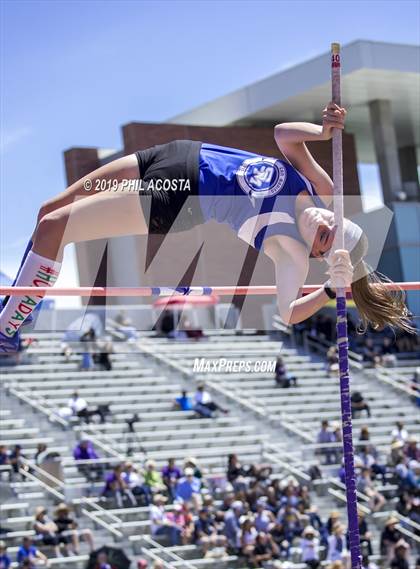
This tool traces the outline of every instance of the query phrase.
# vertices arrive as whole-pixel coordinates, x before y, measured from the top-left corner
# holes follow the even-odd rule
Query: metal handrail
[[[46,484],[44,483],[35,476],[21,468],[20,470],[19,468],[19,473],[23,476],[37,482],[44,490],[45,491],[51,494],[56,498],[57,498],[61,501],[65,501],[65,495],[50,487]]]
[[[163,550],[165,554],[171,557],[173,561],[177,563],[182,563],[186,565],[182,566],[186,569],[197,569],[197,567],[187,560],[182,558],[172,551],[167,549],[163,549],[163,547],[150,536],[142,536],[142,539],[148,543],[153,547],[159,550]],[[175,569],[173,565],[170,565],[170,567]],[[161,559],[157,560],[162,561],[165,563],[165,561]],[[152,553],[154,552],[149,552]]]
[[[86,515],[88,517],[94,522],[101,526],[108,531],[113,534],[115,538],[121,539],[124,537],[122,532],[119,531],[109,524],[102,519],[96,516],[91,512],[83,508],[82,510],[82,514]]]
[[[68,428],[69,424],[57,414],[41,402],[46,400],[41,398],[39,399],[32,399],[26,392],[17,390],[13,387],[10,387],[9,392],[19,399],[47,417],[49,421],[58,423],[64,428]]]

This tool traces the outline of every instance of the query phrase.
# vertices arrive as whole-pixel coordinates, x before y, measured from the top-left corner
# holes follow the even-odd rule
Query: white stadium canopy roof
[[[346,130],[355,135],[359,162],[376,162],[370,125],[369,102],[378,99],[390,99],[399,147],[412,146],[420,147],[420,46],[358,40],[342,47],[342,104],[348,108]],[[196,125],[219,126],[235,125],[252,126],[273,125],[278,122],[299,121],[321,122],[320,113],[330,98],[330,52],[319,56],[274,74],[170,119],[169,123]]]

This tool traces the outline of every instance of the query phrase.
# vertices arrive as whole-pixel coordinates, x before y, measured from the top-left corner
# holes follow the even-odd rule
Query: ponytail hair
[[[362,333],[366,331],[369,325],[375,330],[381,330],[387,326],[408,332],[413,334],[414,330],[411,324],[410,319],[410,314],[405,304],[405,292],[400,288],[395,285],[395,290],[390,290],[385,287],[383,283],[393,283],[390,279],[381,273],[374,271],[361,259],[355,267],[354,271],[355,281],[351,284],[352,295],[360,316],[361,322],[360,330]]]

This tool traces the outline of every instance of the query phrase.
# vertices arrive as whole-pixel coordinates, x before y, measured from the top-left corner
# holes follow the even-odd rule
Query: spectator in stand
[[[195,523],[194,530],[194,543],[202,547],[204,557],[207,557],[211,548],[218,547],[226,547],[227,540],[224,535],[219,535],[216,527],[215,520],[207,508],[203,508],[199,510],[198,518]]]
[[[341,513],[335,510],[331,511],[326,523],[326,526],[327,532],[330,536],[333,532],[333,527],[339,523],[340,523]]]
[[[271,529],[269,533],[279,548],[280,552],[283,557],[287,557],[290,545],[286,540],[285,536],[284,527],[280,521],[276,520],[275,524]]]
[[[385,484],[386,469],[385,465],[378,464],[376,458],[372,452],[372,447],[374,451],[376,449],[370,445],[371,446],[363,446],[358,449],[357,455],[364,467],[370,468],[372,471],[372,475],[375,479],[378,475],[382,477],[382,480]]]
[[[293,384],[294,388],[297,384],[297,378],[293,375],[288,372],[283,359],[280,355],[277,358],[275,369],[275,381],[277,386],[283,388],[290,388]]]
[[[58,541],[68,546],[71,542],[74,555],[80,555],[80,537],[87,542],[90,551],[94,550],[93,536],[91,530],[87,528],[80,530],[78,528],[78,524],[71,515],[69,506],[64,503],[60,503],[56,509],[54,522],[57,528]]]
[[[337,346],[333,345],[328,350],[326,355],[327,363],[327,369],[329,373],[335,373],[338,371],[339,367],[339,362],[338,355]]]
[[[409,569],[408,555],[410,547],[408,543],[404,539],[400,539],[395,546],[394,556],[392,560],[391,559],[391,564],[390,569]]]
[[[181,530],[181,541],[182,545],[186,545],[191,543],[193,537],[194,527],[193,515],[191,514],[189,506],[187,503],[182,504],[179,502],[174,504],[173,512],[168,512],[167,517],[173,524]]]
[[[9,569],[11,564],[11,559],[7,553],[7,546],[5,542],[4,541],[0,541],[0,569]]]
[[[309,517],[309,522],[312,527],[319,532],[325,533],[326,532],[325,527],[318,512],[318,509],[316,505],[312,505],[307,513]]]
[[[0,445],[0,466],[3,466],[10,465],[10,461],[8,449],[6,445]]]
[[[201,479],[194,477],[194,470],[188,466],[184,471],[184,476],[180,478],[177,484],[175,493],[177,500],[181,500],[186,503],[192,503],[195,509],[198,510],[201,506],[202,502],[201,493]]]
[[[253,552],[251,559],[253,566],[258,568],[267,566],[266,563],[278,558],[280,554],[280,550],[271,535],[260,531],[257,535]]]
[[[316,530],[311,526],[306,526],[302,534],[302,538],[300,544],[301,552],[301,556],[302,562],[306,563],[307,567],[311,569],[317,569],[320,564],[319,550],[320,544],[317,534]]]
[[[407,517],[411,520],[418,525],[420,525],[420,497],[412,497],[408,506]]]
[[[195,405],[194,408],[197,413],[204,417],[213,417],[214,412],[220,411],[225,414],[229,413],[228,409],[223,408],[212,400],[210,393],[206,390],[204,384],[199,384],[196,392],[194,396],[194,401]]]
[[[374,480],[373,482],[372,478],[372,470],[368,467],[363,467],[358,477],[357,482],[357,490],[362,493],[369,497],[369,506],[373,512],[377,512],[385,505],[386,501],[385,497],[375,488]]]
[[[246,482],[245,477],[249,474],[248,469],[241,464],[237,455],[235,454],[231,454],[228,456],[227,479],[232,485],[234,490],[237,491],[242,489],[243,491],[246,487]]]
[[[283,523],[285,537],[289,544],[292,544],[295,538],[299,537],[302,533],[303,529],[299,518],[296,511],[289,506],[285,508],[283,515],[280,510],[278,515],[278,519]]]
[[[369,427],[365,425],[361,427],[359,438],[360,441],[368,441],[370,440],[370,436]]]
[[[369,556],[373,555],[372,542],[371,544],[372,535],[369,530],[365,515],[360,511],[358,513],[358,520],[360,540],[361,546],[363,551]]]
[[[410,492],[405,490],[399,493],[399,497],[398,502],[396,506],[396,510],[399,514],[403,516],[408,517],[412,507],[412,496]]]
[[[197,460],[193,457],[187,457],[184,462],[184,470],[187,468],[192,468],[194,472],[194,477],[199,479],[202,480],[203,478],[203,474],[198,465]]]
[[[391,445],[390,450],[389,461],[391,465],[395,467],[401,460],[405,461],[404,448],[404,443],[400,440],[395,440]]]
[[[363,360],[367,363],[369,364],[376,365],[378,362],[378,354],[372,338],[366,338],[363,346],[362,349]]]
[[[82,419],[88,424],[89,424],[92,417],[98,416],[102,424],[104,424],[106,420],[106,416],[110,413],[109,405],[105,404],[101,404],[95,407],[89,407],[87,401],[79,396],[77,389],[72,395],[68,402],[68,407],[71,411],[72,415]]]
[[[23,566],[23,561],[28,560],[35,568],[39,565],[46,567],[50,567],[50,564],[48,558],[34,546],[31,537],[24,537],[22,541],[22,545],[18,548],[17,557],[17,561],[19,566]]]
[[[214,501],[213,496],[209,494],[204,494],[203,497],[203,508],[207,508],[210,513],[214,515],[218,512],[217,511]]]
[[[380,553],[385,557],[388,564],[390,563],[391,559],[393,559],[396,545],[402,537],[401,532],[395,527],[398,523],[398,518],[391,515],[387,520],[381,534],[380,541]]]
[[[137,332],[132,320],[129,316],[126,315],[125,311],[120,311],[116,316],[114,320],[116,327],[116,331],[124,336],[126,340],[132,341],[138,337],[138,332]]]
[[[163,536],[169,537],[172,546],[179,545],[181,544],[182,531],[167,515],[164,504],[167,502],[167,498],[161,494],[155,494],[153,502],[150,506],[149,515],[151,523],[151,529],[152,537]]]
[[[87,439],[82,439],[76,446],[73,451],[73,456],[76,461],[93,461],[99,459],[99,457],[91,441]],[[78,471],[85,476],[89,480],[97,480],[103,477],[104,466],[98,463],[86,464],[77,464]]]
[[[193,410],[193,403],[191,399],[188,395],[186,390],[183,390],[181,396],[176,398],[174,402],[174,408],[178,410],[187,411]]]
[[[149,487],[152,493],[161,492],[165,491],[165,485],[163,481],[162,477],[160,473],[156,468],[156,462],[153,460],[148,460],[145,465],[146,469],[144,473],[144,481],[145,485]]]
[[[230,548],[234,551],[238,551],[240,548],[240,538],[241,526],[240,519],[244,510],[244,504],[240,500],[235,500],[232,504],[230,509],[226,511],[224,518],[225,525],[224,526],[224,534],[228,541]]]
[[[202,329],[198,328],[194,328],[190,320],[184,316],[183,316],[182,320],[181,318],[180,328],[182,328],[185,333],[187,338],[191,339],[198,340],[202,339],[204,336]]]
[[[60,345],[61,353],[61,355],[65,357],[65,362],[68,363],[70,362],[70,359],[73,354],[73,350],[71,346],[66,342],[62,341]]]
[[[82,360],[80,366],[80,371],[88,371],[94,368],[94,364],[92,356],[92,352],[95,348],[96,342],[96,334],[94,329],[90,328],[88,331],[83,334],[80,338],[80,342],[85,343],[84,351],[82,355]]]
[[[162,311],[156,323],[155,324],[153,329],[157,331],[161,335],[167,337],[173,337],[173,333],[175,329],[179,322],[179,317],[176,319],[175,313],[172,311],[167,309]]]
[[[413,319],[409,324],[416,330],[415,333],[409,333],[402,331],[396,331],[397,340],[396,338],[397,348],[399,353],[409,353],[416,352],[420,350],[420,342],[419,337],[420,335],[416,329],[417,327],[416,323]]]
[[[47,445],[43,443],[39,443],[37,446],[37,450],[34,456],[34,460],[36,465],[40,465],[45,459],[48,453]]]
[[[93,356],[94,363],[101,369],[107,371],[112,371],[112,363],[109,355],[113,352],[113,346],[111,341],[101,342],[100,346],[98,343],[99,351],[94,353]]]
[[[21,468],[23,470],[28,472],[29,468],[26,462],[26,456],[22,452],[22,446],[18,444],[13,447],[13,449],[9,455],[9,462],[12,468],[13,475],[18,475]]]
[[[392,339],[388,337],[384,337],[381,345],[378,351],[379,364],[383,366],[396,366],[397,360],[395,353],[396,348],[393,343]]]
[[[83,416],[87,410],[88,405],[86,400],[80,396],[78,391],[76,389],[72,394],[68,401],[67,405],[71,410],[72,414],[79,417]]]
[[[60,540],[58,534],[58,528],[54,521],[48,517],[47,510],[42,506],[36,507],[33,528],[36,535],[36,539],[44,545],[53,547],[56,557],[62,557],[60,550]],[[64,544],[68,554],[70,554],[70,548],[68,543]]]
[[[247,516],[243,516],[240,520],[241,525],[240,538],[240,546],[241,554],[248,559],[251,564],[258,533],[255,527],[253,517]]]
[[[393,429],[391,433],[392,439],[394,441],[401,441],[401,442],[405,443],[409,436],[409,434],[407,430],[406,430],[402,421],[397,421],[396,424],[395,428]]]
[[[297,479],[290,475],[287,479],[282,481],[280,488],[282,494],[280,502],[281,506],[281,511],[285,512],[288,506],[288,510],[289,512],[292,508],[295,512],[299,499],[298,493],[300,488]]]
[[[331,424],[331,431],[335,442],[342,442],[342,434],[341,423],[337,421],[333,421]],[[340,455],[341,449],[336,449],[336,454],[335,461],[338,462],[338,456]]]
[[[344,564],[346,564],[348,559],[348,553],[343,525],[339,523],[333,527],[332,535],[329,536],[328,541],[328,546],[327,559],[330,561],[340,561]]]
[[[114,319],[115,323],[119,325],[121,327],[133,326],[133,324],[132,320],[128,315],[127,317],[126,311],[122,310],[120,310],[117,314]]]
[[[311,500],[308,486],[304,485],[299,488],[299,501],[298,506],[302,506],[303,507],[303,511],[305,512],[311,508]]]
[[[410,460],[414,460],[420,462],[420,448],[418,448],[417,443],[417,437],[415,436],[410,436],[407,440],[406,445],[404,448],[404,453],[406,457]]]
[[[182,476],[181,470],[176,466],[174,458],[170,458],[167,465],[163,467],[161,473],[163,481],[168,491],[168,494],[173,501],[175,498],[176,490],[176,486],[179,480]]]
[[[413,491],[420,489],[420,485],[418,477],[418,472],[420,465],[417,461],[408,461],[408,459],[404,457],[400,457],[397,462],[395,469],[395,472],[398,477],[400,489],[404,490]]]
[[[107,475],[105,479],[105,485],[101,495],[106,498],[115,499],[118,507],[122,509],[123,505],[124,499],[128,499],[132,506],[136,506],[137,504],[135,497],[123,479],[123,471],[124,465],[120,464],[115,466],[112,472]]]
[[[313,321],[309,332],[311,337],[318,339],[325,340],[330,343],[333,338],[333,324],[332,319],[322,314],[318,314]]]
[[[256,503],[255,526],[257,532],[261,532],[268,533],[275,524],[276,519],[273,513],[266,507],[267,503],[267,499],[265,497],[259,499]]]
[[[371,416],[370,408],[368,404],[365,400],[361,392],[356,391],[351,394],[351,408],[352,418],[354,418],[356,414],[362,411],[366,411],[368,418],[372,417]]]
[[[410,382],[409,387],[414,393],[411,399],[412,399],[414,403],[418,406],[420,406],[420,367],[417,367]]]
[[[328,420],[322,420],[321,425],[321,429],[317,436],[317,444],[326,444],[336,442],[335,438],[333,434],[329,428],[329,424]],[[327,464],[332,464],[336,462],[336,449],[332,448],[328,448],[328,447],[320,447],[319,452],[321,455],[325,457]]]
[[[227,487],[227,491],[224,495],[222,499],[222,502],[220,506],[220,511],[224,513],[228,511],[232,506],[232,505],[235,500],[235,493],[231,491],[230,491],[229,487]]]
[[[308,470],[308,474],[310,477],[312,481],[322,479],[322,472],[320,468],[320,463],[316,463],[309,466]]]
[[[140,498],[145,506],[149,506],[152,500],[152,493],[149,486],[145,484],[144,480],[140,473],[138,468],[131,462],[125,462],[122,477],[128,488],[136,498],[136,500]]]

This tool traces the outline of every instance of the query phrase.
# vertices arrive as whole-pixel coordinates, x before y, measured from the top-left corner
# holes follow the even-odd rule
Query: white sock
[[[20,270],[15,286],[46,287],[53,286],[57,280],[62,263],[40,256],[31,250]],[[0,332],[8,337],[13,337],[27,317],[37,306],[45,295],[32,293],[31,295],[25,295],[11,296],[0,315]]]

